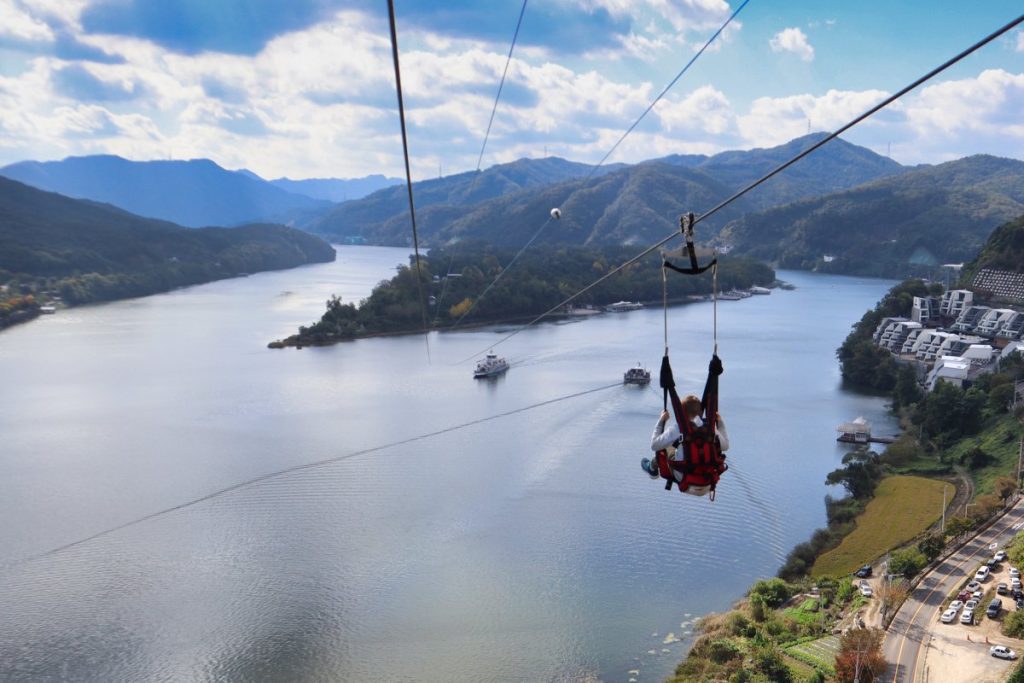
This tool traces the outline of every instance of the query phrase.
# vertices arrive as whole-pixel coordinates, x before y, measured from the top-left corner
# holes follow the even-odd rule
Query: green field
[[[840,576],[849,574],[865,563],[871,562],[893,548],[913,538],[926,529],[940,517],[943,498],[943,488],[947,486],[950,497],[954,492],[952,486],[942,481],[912,476],[891,476],[882,480],[877,488],[875,498],[869,502],[864,512],[857,520],[856,529],[844,539],[838,547],[820,556],[812,567],[811,576]]]
[[[831,635],[826,637],[789,647],[785,650],[786,654],[800,661],[820,669],[830,674],[834,674],[835,659],[839,649],[839,637]]]

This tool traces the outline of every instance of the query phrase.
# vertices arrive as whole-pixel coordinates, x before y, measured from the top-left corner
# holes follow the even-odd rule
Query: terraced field
[[[834,675],[835,658],[839,650],[840,638],[834,635],[830,635],[825,637],[786,648],[786,654],[800,661],[821,669],[829,674]]]

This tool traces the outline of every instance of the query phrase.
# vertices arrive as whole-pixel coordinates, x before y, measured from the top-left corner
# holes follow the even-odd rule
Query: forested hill
[[[866,275],[899,277],[920,272],[937,264],[969,261],[976,255],[995,227],[1024,214],[1024,162],[985,155],[978,155],[934,166],[923,166],[847,190],[747,215],[725,226],[719,242],[731,246],[734,252],[777,263],[781,267]]]
[[[0,175],[46,190],[72,197],[108,203],[141,216],[171,221],[187,227],[232,226],[250,222],[292,222],[309,212],[321,212],[332,206],[330,202],[290,192],[247,172],[229,171],[206,159],[138,162],[107,155],[68,158],[61,161],[45,162],[26,161],[0,168]]]
[[[1022,216],[1002,225],[992,232],[984,246],[976,258],[964,267],[961,277],[961,283],[968,284],[972,282],[977,271],[984,268],[989,268],[1010,271],[1017,273],[1024,273],[1024,211]]]
[[[421,214],[433,213],[431,223],[441,223],[465,211],[465,207],[526,189],[542,188],[568,180],[586,177],[593,169],[591,165],[572,162],[556,157],[541,159],[521,159],[511,163],[495,165],[481,172],[468,172],[414,183],[413,187],[418,220]],[[315,221],[302,225],[314,232],[335,237],[361,236],[371,243],[404,244],[404,239],[387,225],[403,221],[408,225],[408,194],[404,184],[380,190],[360,200],[345,202]],[[622,168],[623,164],[610,164],[597,170],[596,176]],[[444,209],[440,214],[429,211],[440,207]]]
[[[414,184],[418,225],[424,238],[436,243],[464,237],[485,239],[504,245],[522,244],[542,225],[552,207],[560,206],[563,218],[557,228],[545,232],[541,241],[577,244],[613,244],[661,238],[676,227],[679,213],[691,210],[700,213],[822,138],[816,133],[775,148],[723,153],[708,158],[700,155],[672,156],[632,166],[610,166],[583,184],[590,167],[557,159],[525,160],[487,170],[473,186],[473,173]],[[756,190],[703,227],[711,233],[742,213],[840,189],[905,170],[898,163],[841,140],[835,140]],[[408,206],[404,188],[390,188],[342,205],[308,228],[337,239],[357,237],[372,243],[405,244],[408,237]],[[546,165],[555,165],[565,174],[560,182]],[[511,182],[512,169],[527,177]]]
[[[287,268],[308,263],[333,261],[334,249],[322,239],[281,225],[254,224],[237,228],[185,228],[166,222],[139,217],[111,206],[46,192],[0,177],[0,282],[13,279],[37,283],[58,291],[69,304],[143,295],[256,271]]]

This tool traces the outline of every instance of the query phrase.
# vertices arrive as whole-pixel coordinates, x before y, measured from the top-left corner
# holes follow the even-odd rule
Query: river
[[[317,319],[330,293],[356,302],[408,255],[401,249],[340,246],[338,261],[213,283],[146,298],[67,310],[0,333],[0,679],[123,681],[463,681],[662,680],[684,656],[696,617],[729,607],[756,579],[773,575],[790,548],[824,523],[825,475],[842,460],[834,425],[864,414],[881,434],[896,431],[881,400],[842,391],[834,352],[852,325],[892,284],[879,280],[780,271],[797,289],[718,305],[718,341],[726,371],[721,380],[721,411],[730,429],[729,465],[715,502],[665,491],[638,468],[662,402],[658,391],[618,385],[625,370],[639,362],[656,371],[663,349],[662,312],[651,309],[531,327],[495,348],[513,367],[497,381],[473,381],[468,357],[480,357],[511,330],[497,326],[423,336],[367,339],[323,348],[268,350],[265,344]],[[671,356],[681,390],[699,391],[712,347],[712,305],[698,303],[669,310]],[[323,461],[195,502],[214,492],[266,474]],[[601,387],[606,388],[520,412],[519,408]]]

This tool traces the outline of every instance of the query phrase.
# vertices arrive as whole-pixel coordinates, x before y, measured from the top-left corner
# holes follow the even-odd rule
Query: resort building
[[[972,305],[963,310],[957,319],[950,327],[952,331],[968,333],[974,332],[977,326],[986,313],[991,309],[987,306],[976,306]]]
[[[904,321],[894,322],[889,325],[882,334],[879,341],[879,346],[888,349],[889,351],[897,354],[901,352],[904,344],[912,331],[921,329],[922,325],[917,322],[902,320]]]
[[[911,320],[926,326],[930,324],[937,324],[940,317],[940,304],[939,300],[933,297],[914,297],[911,315]]]
[[[958,318],[966,308],[970,307],[973,303],[973,292],[969,290],[948,290],[943,294],[940,302],[939,311],[940,315],[945,318],[954,319]]]

